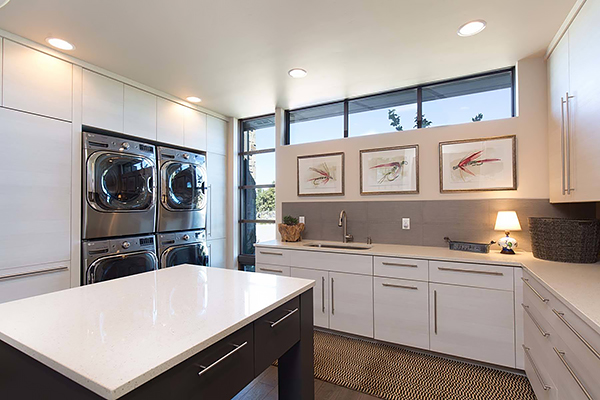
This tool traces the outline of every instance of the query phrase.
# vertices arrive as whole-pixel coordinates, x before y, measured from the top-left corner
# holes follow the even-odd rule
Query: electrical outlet
[[[305,216],[299,216],[299,223],[305,223]]]
[[[410,228],[410,218],[402,218],[402,229],[405,230],[409,230]]]

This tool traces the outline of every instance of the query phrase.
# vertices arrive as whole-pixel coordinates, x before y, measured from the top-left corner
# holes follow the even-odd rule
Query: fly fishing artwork
[[[416,194],[419,190],[418,167],[418,145],[413,145],[409,146],[400,146],[384,148],[360,150],[361,194],[366,195],[391,194]]]
[[[445,142],[439,144],[440,158],[440,193],[471,191],[517,190],[516,172],[516,135],[499,137]]]
[[[344,153],[332,153],[306,156],[299,156],[297,159],[297,182],[298,196],[342,195],[344,194]]]

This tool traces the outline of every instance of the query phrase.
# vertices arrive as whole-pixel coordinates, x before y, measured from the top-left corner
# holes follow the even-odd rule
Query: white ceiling
[[[203,98],[202,106],[229,116],[246,117],[273,112],[275,107],[292,108],[387,90],[514,65],[516,61],[545,49],[576,0],[191,0],[13,0],[0,11],[0,28],[40,43],[50,36],[63,38],[75,44],[76,49],[68,54],[181,98],[193,95]],[[489,24],[481,34],[467,38],[459,37],[455,32],[461,24],[474,19],[485,19]],[[291,79],[286,72],[295,66],[309,71],[305,79]]]

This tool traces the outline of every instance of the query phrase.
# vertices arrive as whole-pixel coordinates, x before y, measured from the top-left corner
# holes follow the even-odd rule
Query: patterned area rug
[[[527,378],[511,373],[422,353],[417,352],[380,343],[376,343],[315,330],[315,378],[384,399],[395,400],[492,400],[496,399],[509,400],[535,400],[536,398]]]

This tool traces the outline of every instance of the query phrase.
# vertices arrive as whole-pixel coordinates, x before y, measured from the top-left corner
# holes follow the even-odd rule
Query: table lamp
[[[519,222],[518,217],[515,211],[498,211],[497,217],[494,230],[505,231],[506,236],[498,240],[498,245],[502,247],[501,254],[515,254],[514,249],[518,246],[517,240],[509,236],[510,231],[520,231],[522,230]]]

